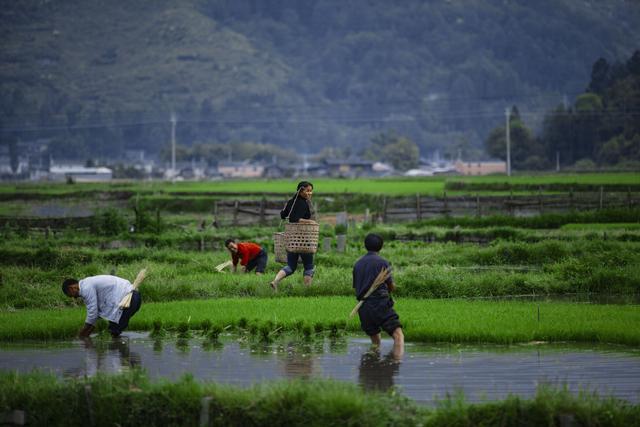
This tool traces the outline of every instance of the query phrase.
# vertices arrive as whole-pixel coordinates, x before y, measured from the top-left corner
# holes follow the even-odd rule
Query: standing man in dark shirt
[[[313,184],[306,181],[298,182],[296,195],[287,202],[280,215],[283,220],[287,220],[291,223],[315,223],[314,218],[310,203],[313,192]],[[287,251],[287,265],[280,270],[270,285],[276,291],[279,282],[286,277],[294,273],[297,268],[299,258],[301,258],[303,263],[304,269],[303,276],[305,285],[309,287],[312,283],[314,274],[313,253],[293,253]]]
[[[404,337],[399,317],[393,308],[394,303],[389,294],[396,289],[391,274],[386,282],[382,284],[368,297],[364,301],[358,312],[362,329],[370,338],[373,345],[379,346],[381,339],[380,333],[381,329],[388,333],[394,340],[393,355],[399,359],[404,351]],[[368,253],[360,258],[355,264],[353,270],[353,286],[358,301],[362,300],[380,272],[385,268],[390,269],[390,263],[379,255],[383,245],[383,239],[378,235],[372,233],[367,235],[364,242]]]

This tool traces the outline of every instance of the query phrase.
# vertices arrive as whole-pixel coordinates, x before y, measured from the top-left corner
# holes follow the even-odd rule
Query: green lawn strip
[[[405,327],[407,340],[419,341],[507,343],[537,341],[567,341],[613,343],[633,345],[640,345],[640,308],[634,305],[628,306],[580,304],[549,302],[523,302],[503,301],[499,302],[460,300],[425,300],[398,298],[396,308]],[[224,298],[212,300],[193,300],[143,304],[143,308],[132,320],[130,327],[135,330],[152,330],[154,321],[160,320],[164,328],[173,329],[185,322],[197,330],[205,319],[220,327],[235,326],[245,321],[258,328],[267,324],[269,328],[295,331],[306,325],[313,327],[320,324],[324,330],[339,327],[351,332],[359,332],[359,321],[347,317],[356,302],[352,297],[291,297],[254,299],[244,298]],[[84,308],[71,309],[0,311],[0,340],[41,339],[72,336],[81,325],[84,318]]]
[[[478,404],[467,404],[461,395],[445,398],[432,408],[417,405],[395,391],[386,394],[364,392],[354,384],[327,380],[272,382],[244,388],[200,382],[187,375],[176,382],[152,381],[140,371],[112,376],[104,375],[74,380],[63,380],[45,373],[0,373],[0,411],[24,410],[30,425],[50,425],[83,426],[94,421],[98,425],[148,426],[153,425],[202,425],[202,403],[204,397],[209,397],[208,411],[203,412],[210,425],[324,426],[329,425],[368,426],[443,426],[515,425],[524,427],[546,425],[618,426],[637,425],[640,418],[640,405],[587,393],[575,396],[565,389],[539,387],[534,399],[524,399],[512,396],[500,401]]]

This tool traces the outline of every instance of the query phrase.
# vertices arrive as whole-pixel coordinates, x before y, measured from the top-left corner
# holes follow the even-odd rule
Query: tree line
[[[546,114],[540,134],[536,137],[524,121],[516,106],[512,107],[510,115],[511,159],[514,169],[539,170],[551,168],[558,162],[560,166],[575,166],[579,168],[609,167],[640,168],[640,51],[636,50],[627,61],[610,63],[602,57],[593,64],[590,81],[584,92],[579,95],[571,105],[560,105]],[[492,156],[501,159],[506,159],[506,126],[498,126],[492,130],[485,142],[486,151]]]

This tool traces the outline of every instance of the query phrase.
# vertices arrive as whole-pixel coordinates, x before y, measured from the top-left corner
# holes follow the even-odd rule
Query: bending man
[[[139,309],[141,305],[141,298],[139,293],[128,280],[110,275],[90,276],[80,281],[72,278],[67,279],[63,282],[62,289],[66,296],[77,298],[82,297],[86,306],[87,313],[84,327],[77,333],[81,337],[88,337],[95,328],[95,324],[100,317],[109,321],[109,331],[113,337],[118,337],[128,325],[130,319]],[[130,292],[132,293],[129,307],[122,309],[118,306],[123,298]]]
[[[234,273],[237,269],[238,262],[240,262],[242,272],[247,272],[251,271],[255,268],[255,274],[260,275],[264,273],[267,264],[268,258],[267,252],[258,244],[251,242],[238,242],[236,243],[234,239],[227,239],[224,244],[231,254]]]

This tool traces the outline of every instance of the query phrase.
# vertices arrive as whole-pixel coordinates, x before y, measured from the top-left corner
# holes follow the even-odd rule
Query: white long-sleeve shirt
[[[94,325],[98,319],[100,317],[113,322],[118,323],[122,313],[119,304],[123,297],[133,290],[132,284],[128,280],[110,275],[100,275],[88,277],[79,281],[79,293],[86,305],[87,313],[85,323]]]

